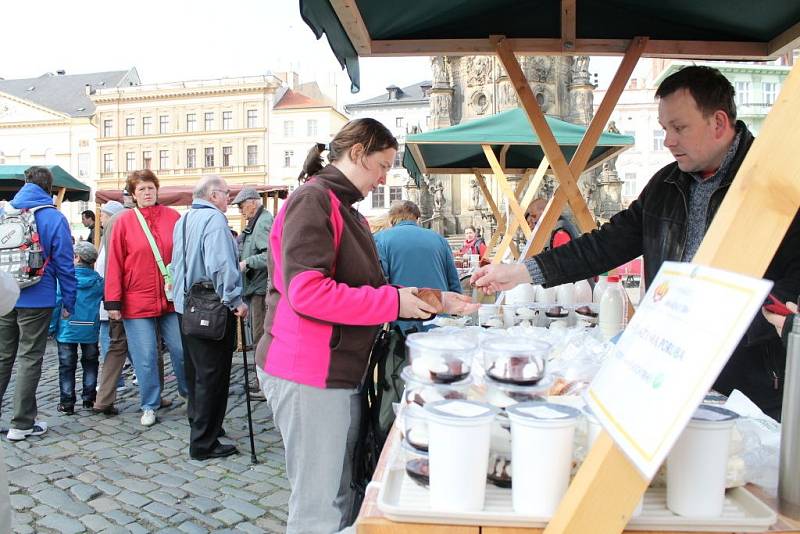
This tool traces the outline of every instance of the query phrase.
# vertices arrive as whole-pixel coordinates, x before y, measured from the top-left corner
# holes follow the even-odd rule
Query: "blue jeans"
[[[153,318],[123,319],[128,345],[128,349],[133,362],[140,390],[140,403],[142,410],[156,410],[160,407],[161,391],[158,364],[158,333],[164,339],[170,354],[173,370],[177,380],[178,392],[183,397],[187,397],[187,389],[184,368],[184,359],[177,313],[172,312]]]
[[[101,320],[100,323],[99,344],[100,348],[100,361],[105,361],[107,352],[108,352],[111,342],[109,331],[109,320]],[[125,378],[121,374],[116,387],[125,387]]]
[[[76,401],[75,378],[78,356],[78,345],[81,349],[81,366],[83,370],[83,389],[81,397],[83,401],[95,401],[99,363],[98,358],[99,351],[97,343],[66,343],[58,342],[60,400],[61,404],[74,405]]]

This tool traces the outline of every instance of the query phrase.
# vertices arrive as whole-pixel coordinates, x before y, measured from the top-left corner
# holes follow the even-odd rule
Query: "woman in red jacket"
[[[105,285],[105,305],[110,319],[123,320],[129,349],[139,384],[142,414],[141,425],[152,426],[156,421],[156,413],[161,403],[161,387],[158,362],[159,334],[164,340],[171,356],[173,371],[177,380],[179,394],[185,398],[187,393],[183,362],[183,355],[178,318],[171,301],[171,284],[167,267],[171,261],[173,229],[179,217],[177,210],[157,204],[159,180],[151,170],[133,171],[127,178],[126,189],[134,199],[136,206],[134,210],[128,210],[116,221],[108,250]]]
[[[366,220],[353,206],[385,181],[399,145],[387,128],[373,119],[355,119],[344,126],[329,144],[328,155],[331,165],[323,166],[319,146],[315,146],[303,167],[309,179],[289,197],[272,225],[268,270],[273,280],[268,290],[264,332],[257,349],[257,362],[262,355],[267,360],[260,374],[264,392],[283,440],[291,492],[286,534],[331,533],[353,523],[354,493],[350,487],[353,452],[360,424],[360,394],[372,344],[381,325],[399,318],[426,318],[436,310],[416,296],[416,288],[397,288],[386,283],[375,244]],[[447,313],[471,313],[477,306],[458,293],[443,292],[443,305]]]

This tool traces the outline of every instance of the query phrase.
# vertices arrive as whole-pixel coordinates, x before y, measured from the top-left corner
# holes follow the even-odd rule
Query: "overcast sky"
[[[137,68],[143,83],[150,83],[263,74],[269,71],[297,70],[303,81],[315,80],[330,87],[336,86],[342,103],[362,100],[382,93],[389,84],[408,85],[430,78],[429,58],[367,58],[361,60],[361,92],[352,96],[348,78],[340,68],[324,37],[318,41],[299,16],[299,2],[295,0],[139,0],[135,2],[88,0],[77,2],[54,0],[21,1],[13,0],[2,5],[3,30],[0,34],[0,76],[7,79],[32,77],[62,69],[72,74]],[[592,71],[599,71],[601,87],[613,73],[613,66],[619,59],[591,63]]]

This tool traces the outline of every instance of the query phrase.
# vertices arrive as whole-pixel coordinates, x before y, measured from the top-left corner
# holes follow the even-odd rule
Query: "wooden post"
[[[763,275],[800,206],[800,161],[796,154],[800,139],[800,124],[795,120],[800,113],[800,67],[796,65],[785,81],[780,95],[740,168],[718,211],[693,261],[697,263],[758,277]],[[545,533],[550,533],[621,532],[646,487],[647,483],[619,449],[615,447],[607,433],[603,431],[581,467]],[[746,254],[742,248],[743,242],[747,244]]]
[[[511,212],[521,228],[526,238],[530,238],[531,231],[525,219],[525,213],[514,194],[502,168],[490,145],[482,145],[482,149],[507,200],[509,208]]]
[[[60,187],[57,193],[56,202],[56,208],[60,210],[66,191],[66,187]]]
[[[101,221],[101,203],[96,201],[95,216],[95,223],[94,240],[93,244],[98,251],[100,246],[102,228]]]
[[[276,217],[278,213],[278,206],[279,194],[276,190],[274,197],[273,195],[273,205],[272,209],[273,215],[274,216]]]

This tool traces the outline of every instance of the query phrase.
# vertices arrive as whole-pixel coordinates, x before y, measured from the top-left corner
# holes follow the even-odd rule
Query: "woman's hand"
[[[468,315],[473,313],[478,310],[481,304],[473,302],[469,296],[453,292],[443,291],[442,294],[442,301],[444,308],[444,312],[453,315]]]
[[[522,283],[530,283],[531,279],[526,266],[520,263],[513,264],[499,264],[489,265],[482,267],[473,274],[470,279],[470,283],[474,286],[479,288],[486,294],[492,294],[498,291],[509,290]]]
[[[121,312],[117,310],[109,310],[108,313],[109,319],[117,321],[121,320]]]
[[[430,305],[416,296],[417,291],[417,287],[405,287],[398,289],[400,303],[399,318],[406,319],[428,319],[435,313],[435,309]]]

